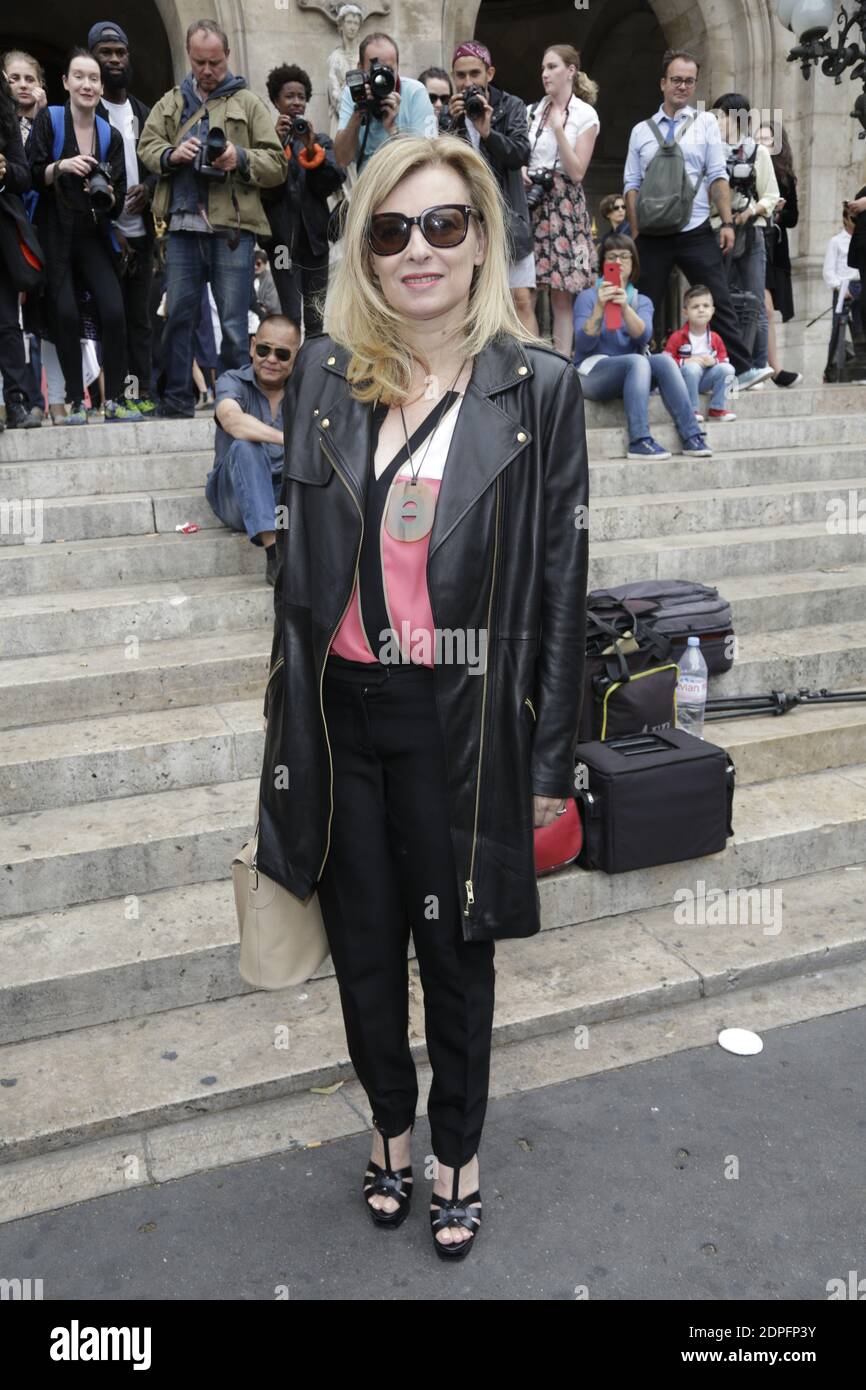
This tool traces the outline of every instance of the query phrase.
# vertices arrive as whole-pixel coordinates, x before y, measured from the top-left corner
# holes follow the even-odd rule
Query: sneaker
[[[142,419],[154,418],[156,416],[157,408],[156,402],[148,397],[142,397],[134,402],[139,414]]]
[[[705,418],[703,414],[699,411],[695,410],[694,415],[697,422],[703,423]]]
[[[213,409],[215,406],[215,398],[214,391],[208,388],[200,399],[195,408],[199,411]]]
[[[786,371],[781,371],[772,379],[778,387],[787,388],[793,387],[802,382],[803,378],[802,373],[794,373]]]
[[[728,421],[734,421],[737,417],[735,413],[725,408],[720,409],[710,408],[708,412],[709,419],[713,420]]]
[[[665,449],[650,436],[629,443],[626,459],[637,460],[652,459],[663,460],[671,458],[671,453]]]
[[[42,423],[41,414],[37,414],[35,408],[30,409],[22,402],[16,401],[6,407],[6,429],[27,429],[40,427]]]
[[[89,423],[88,413],[85,408],[83,402],[79,401],[72,404],[64,422],[67,425],[85,425]]]
[[[105,423],[116,422],[126,422],[133,423],[139,421],[141,417],[138,410],[133,403],[121,399],[120,401],[114,400],[106,400],[104,408]]]
[[[688,438],[682,445],[682,454],[693,457],[712,457],[712,450],[709,446],[704,435],[699,432],[697,432]]]
[[[773,377],[773,369],[768,365],[764,367],[754,367],[744,372],[737,375],[736,380],[739,390],[747,390],[753,388],[760,382],[764,381],[769,377]]]

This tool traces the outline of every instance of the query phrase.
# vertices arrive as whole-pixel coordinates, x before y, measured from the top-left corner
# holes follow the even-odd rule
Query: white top
[[[140,182],[138,161],[136,152],[137,140],[139,133],[130,99],[121,104],[103,100],[109,116],[109,121],[113,128],[117,129],[123,138],[127,183],[128,189]],[[126,237],[140,237],[145,235],[145,224],[141,214],[129,214],[124,210],[114,223]]]
[[[848,265],[847,258],[852,235],[843,229],[831,238],[828,244],[823,267],[823,279],[830,289],[839,289],[842,285],[852,281],[859,281],[859,270]]]
[[[709,333],[706,329],[703,334],[697,335],[690,330],[689,333],[689,338],[692,349],[693,356],[708,355],[712,353],[712,349],[709,337]]]
[[[556,135],[547,122],[540,128],[549,106],[549,98],[544,97],[536,105],[529,124],[530,151],[529,169],[557,167],[562,172]],[[576,96],[572,96],[567,109],[564,130],[567,141],[573,148],[579,135],[593,127],[600,128],[600,120],[594,107]]]
[[[408,480],[413,476],[413,468],[415,476],[440,481],[443,477],[448,452],[464,396],[462,391],[440,420],[434,432],[412,452],[413,467],[407,460],[397,470],[397,477]],[[385,455],[379,446],[374,461],[374,474],[377,478],[382,475],[397,451],[392,449]],[[409,429],[410,440],[414,431]]]

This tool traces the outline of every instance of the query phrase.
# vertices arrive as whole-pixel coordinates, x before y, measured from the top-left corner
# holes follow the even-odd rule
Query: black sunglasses
[[[265,359],[272,353],[280,362],[288,362],[292,356],[292,350],[285,348],[262,343],[258,343],[254,345],[256,355],[261,359]]]
[[[389,256],[401,252],[409,243],[412,225],[417,224],[428,243],[438,249],[456,247],[466,239],[471,214],[483,222],[483,215],[468,205],[456,205],[439,205],[426,209],[419,216],[411,217],[395,212],[375,214],[370,217],[367,232],[367,239],[374,253],[381,256]]]

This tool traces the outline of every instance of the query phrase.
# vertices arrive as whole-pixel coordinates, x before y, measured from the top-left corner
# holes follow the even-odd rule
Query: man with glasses
[[[670,50],[664,55],[661,82],[663,100],[658,112],[632,129],[625,168],[624,188],[629,221],[642,264],[640,291],[653,302],[656,343],[661,344],[661,308],[672,268],[676,265],[691,284],[701,283],[711,290],[715,306],[714,322],[736,370],[739,389],[749,389],[773,374],[771,366],[757,367],[742,338],[729,290],[723,255],[730,255],[735,237],[725,153],[717,120],[710,112],[697,112],[691,104],[701,67],[695,58],[684,50]],[[649,125],[654,122],[665,144],[676,140],[681,126],[690,123],[679,139],[688,179],[695,191],[689,218],[680,231],[661,235],[642,231],[638,214],[638,193],[651,160],[661,154],[659,142]],[[717,235],[713,233],[710,221],[710,199],[716,205],[722,221]]]
[[[214,466],[206,478],[206,497],[213,511],[223,524],[236,530],[245,530],[251,542],[265,548],[267,582],[273,586],[276,578],[275,511],[281,491],[284,441],[282,410],[283,396],[300,344],[300,330],[286,315],[274,314],[263,318],[252,340],[250,365],[223,373],[217,380],[215,398],[216,437]]]

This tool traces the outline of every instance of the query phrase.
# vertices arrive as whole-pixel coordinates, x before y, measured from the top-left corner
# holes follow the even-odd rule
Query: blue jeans
[[[718,363],[710,367],[705,367],[696,362],[685,362],[681,369],[694,411],[699,409],[699,394],[711,393],[710,409],[725,409],[729,385],[736,375],[734,367],[729,363]]]
[[[768,345],[768,323],[765,299],[766,273],[766,243],[764,229],[756,225],[753,229],[754,237],[752,249],[730,264],[730,283],[733,288],[751,292],[757,297],[759,306],[757,330],[752,356],[754,366],[765,367],[768,363],[767,353]]]
[[[206,497],[216,516],[227,526],[237,530],[245,530],[252,543],[262,546],[260,533],[275,531],[276,509],[281,490],[283,454],[279,446],[250,441],[234,440],[223,460],[208,473],[206,483]]]
[[[210,281],[219,313],[223,336],[219,360],[219,372],[241,368],[249,362],[248,314],[254,269],[254,237],[252,232],[242,230],[238,247],[231,252],[224,237],[188,232],[169,232],[166,254],[167,317],[162,336],[162,357],[166,378],[163,405],[178,413],[194,416],[195,398],[192,373],[194,341],[199,318],[203,287]]]
[[[650,436],[648,416],[649,395],[654,384],[658,386],[663,401],[683,442],[699,431],[692,404],[680,369],[670,354],[663,352],[648,356],[632,353],[609,357],[595,364],[589,373],[580,377],[586,399],[602,401],[622,397],[626,413],[630,445]]]

